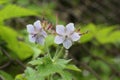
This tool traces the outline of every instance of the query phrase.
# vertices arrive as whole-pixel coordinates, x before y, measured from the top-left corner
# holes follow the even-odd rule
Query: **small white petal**
[[[57,25],[56,28],[56,32],[60,35],[64,35],[65,31],[65,27],[62,25]]]
[[[36,38],[36,43],[38,43],[42,45],[44,45],[44,37],[43,36],[39,37],[37,40]]]
[[[34,32],[34,28],[33,25],[29,24],[25,27],[27,27],[27,32],[32,33]]]
[[[69,34],[73,32],[74,32],[75,28],[74,29],[74,24],[72,23],[70,23],[66,25],[66,33]]]
[[[32,36],[34,35],[29,35],[29,41],[34,43],[36,39],[37,38]]]
[[[69,49],[72,45],[72,44],[71,40],[67,39],[63,42],[63,46],[67,49]]]
[[[54,41],[56,44],[60,44],[63,43],[64,39],[62,36],[56,36]]]
[[[34,25],[37,30],[39,30],[43,27],[41,27],[41,23],[38,19],[35,23],[34,21]]]
[[[76,41],[80,39],[80,37],[79,33],[74,32],[71,36],[71,39],[74,41]]]

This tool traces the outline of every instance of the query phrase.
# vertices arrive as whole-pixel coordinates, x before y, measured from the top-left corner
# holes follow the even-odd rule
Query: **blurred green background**
[[[68,57],[73,59],[73,63],[77,65],[80,69],[81,67],[82,72],[71,72],[75,76],[75,80],[120,80],[120,15],[120,9],[119,11],[120,5],[120,0],[0,0],[0,80],[14,80],[15,76],[19,74],[23,73],[26,66],[26,63],[33,58],[34,58],[39,55],[44,55],[44,47],[40,46],[39,47],[34,44],[30,43],[28,40],[28,36],[26,30],[26,25],[34,22],[39,19],[40,20],[44,19],[50,22],[54,25],[56,25],[56,14],[58,18],[58,24],[62,24],[66,25],[67,23],[71,22],[75,23],[75,27],[80,29],[81,33],[88,31],[88,33],[82,36],[79,42],[79,43],[80,44],[76,43],[69,49],[70,52]],[[49,44],[50,49],[54,51],[55,47],[53,40],[53,36],[49,36],[47,40]]]

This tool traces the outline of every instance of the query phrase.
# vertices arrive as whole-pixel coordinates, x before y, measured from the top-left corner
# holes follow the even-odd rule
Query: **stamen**
[[[32,37],[32,38],[37,36],[37,34],[34,34]]]
[[[52,24],[50,24],[52,23],[48,24],[47,29],[48,30],[52,28]]]

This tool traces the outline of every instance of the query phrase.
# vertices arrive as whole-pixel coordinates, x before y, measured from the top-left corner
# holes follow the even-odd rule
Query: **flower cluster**
[[[32,24],[28,24],[27,26],[27,30],[29,34],[29,38],[30,42],[33,42],[38,43],[43,45],[44,44],[44,40],[47,35],[47,34],[42,27],[41,23],[38,19],[36,22],[34,22],[33,26]]]
[[[67,27],[65,27],[62,25],[56,25],[56,34],[57,34],[54,40],[55,43],[58,44],[63,44],[63,46],[67,49],[69,49],[72,45],[74,41],[78,41],[80,38],[81,37],[78,32],[75,31],[74,24],[72,23],[70,23],[65,26]],[[31,42],[38,43],[43,45],[46,37],[47,35],[47,33],[41,24],[42,23],[38,20],[32,25],[33,24],[28,24],[27,27],[27,31],[29,34],[29,41]]]

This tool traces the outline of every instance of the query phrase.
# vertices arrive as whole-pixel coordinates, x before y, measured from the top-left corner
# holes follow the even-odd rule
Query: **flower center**
[[[69,36],[67,35],[65,35],[65,38],[69,38]]]
[[[69,39],[70,41],[70,35],[69,34],[65,34],[64,37],[65,39]]]

